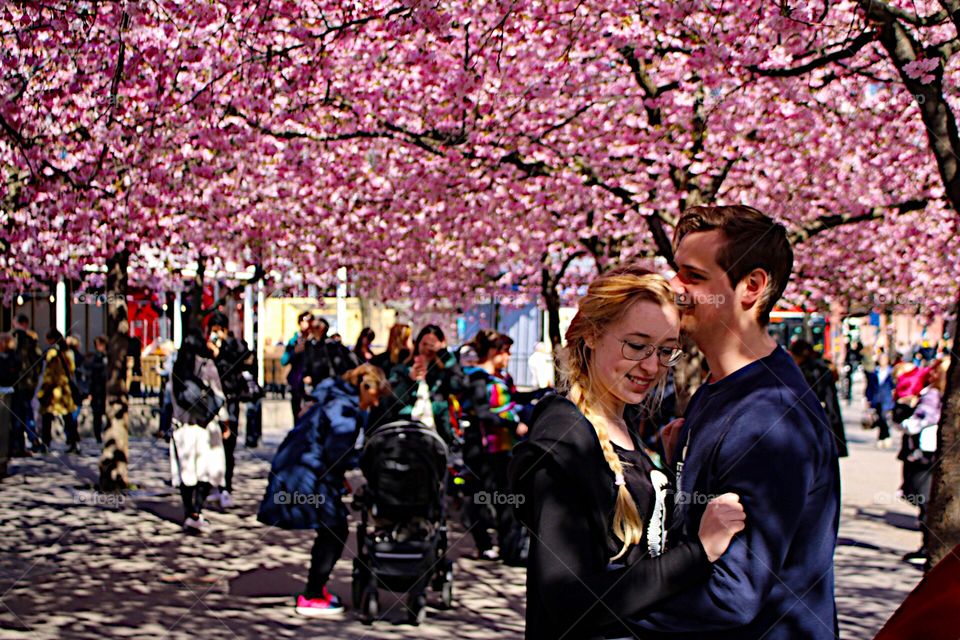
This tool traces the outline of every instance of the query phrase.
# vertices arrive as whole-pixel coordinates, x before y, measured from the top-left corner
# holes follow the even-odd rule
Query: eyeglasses
[[[684,352],[681,348],[665,347],[636,343],[624,340],[619,340],[622,344],[622,356],[627,359],[633,361],[642,361],[648,358],[656,352],[659,363],[666,367],[675,367],[684,356]]]

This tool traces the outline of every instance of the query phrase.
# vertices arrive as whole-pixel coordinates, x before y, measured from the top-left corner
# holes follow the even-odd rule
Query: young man
[[[97,443],[102,443],[103,426],[106,409],[106,393],[108,364],[107,347],[107,337],[98,335],[94,340],[94,350],[88,354],[84,360],[82,369],[91,403],[94,435]]]
[[[794,257],[784,227],[749,206],[695,207],[681,217],[675,235],[677,274],[672,281],[682,308],[681,327],[696,343],[709,365],[710,377],[691,399],[674,451],[678,491],[671,543],[694,538],[708,498],[729,492],[739,494],[747,515],[747,526],[713,568],[710,580],[658,605],[632,622],[643,637],[698,638],[833,639],[837,634],[833,565],[839,517],[839,467],[834,439],[821,406],[788,353],[777,345],[766,331],[770,313],[788,283]]]
[[[299,417],[305,393],[304,370],[307,344],[310,338],[311,328],[313,321],[313,314],[307,311],[299,314],[297,318],[299,331],[293,335],[286,345],[281,360],[281,366],[291,365],[287,378],[288,383],[291,394],[291,402],[294,421]]]
[[[32,402],[36,393],[42,371],[43,354],[36,333],[30,329],[29,317],[21,314],[16,317],[13,335],[16,341],[16,351],[20,366],[20,371],[14,386],[11,411],[12,415],[10,452],[10,456],[24,456],[29,455],[25,440],[29,439],[34,451],[42,447],[36,429],[36,424]]]

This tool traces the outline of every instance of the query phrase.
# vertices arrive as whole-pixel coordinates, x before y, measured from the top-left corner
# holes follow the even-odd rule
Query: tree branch
[[[866,213],[857,215],[845,214],[837,214],[819,217],[814,223],[790,233],[790,242],[795,245],[806,241],[819,234],[833,228],[874,220],[883,219],[889,209],[896,209],[899,215],[912,211],[921,210],[927,206],[928,200],[914,199],[892,205],[875,207]]]
[[[854,56],[866,45],[874,40],[876,33],[872,31],[864,31],[846,47],[819,57],[797,67],[764,69],[756,65],[747,66],[748,70],[759,75],[769,77],[791,77],[803,75],[815,69],[820,68],[834,62]],[[827,47],[823,47],[818,51],[822,53]]]

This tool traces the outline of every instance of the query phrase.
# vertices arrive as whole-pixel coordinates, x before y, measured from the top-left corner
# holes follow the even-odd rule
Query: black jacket
[[[106,396],[108,357],[106,353],[101,353],[95,349],[87,354],[78,370],[77,381],[85,395],[90,395],[93,400],[98,400]]]
[[[42,369],[41,362],[44,356],[37,339],[33,333],[16,328],[13,333],[17,345],[16,350],[21,369],[19,378],[14,388],[19,392],[25,392],[34,393],[39,383],[39,376]]]
[[[619,637],[631,635],[621,621],[707,577],[711,566],[699,541],[679,545],[654,558],[633,548],[626,556],[626,565],[610,565],[609,560],[616,548],[610,530],[616,499],[614,477],[605,460],[593,427],[570,401],[558,395],[542,399],[535,408],[529,439],[516,446],[509,470],[511,490],[517,501],[516,515],[532,531],[527,584],[526,639]]]
[[[252,360],[252,352],[247,348],[246,344],[235,337],[229,337],[220,344],[219,351],[215,361],[223,390],[228,400],[237,400],[247,392],[247,383],[242,374],[246,371],[251,371],[253,367]]]

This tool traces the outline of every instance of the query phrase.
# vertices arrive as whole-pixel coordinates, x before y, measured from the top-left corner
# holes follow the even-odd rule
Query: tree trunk
[[[203,295],[205,264],[205,258],[199,257],[197,261],[197,267],[195,276],[187,297],[187,309],[182,320],[183,331],[185,336],[193,329],[198,328],[202,328],[203,318]]]
[[[907,65],[926,54],[911,30],[886,4],[860,0],[860,5],[869,20],[878,28],[878,39],[896,68],[907,92],[916,100],[922,121],[927,130],[930,149],[936,161],[947,199],[956,214],[960,214],[960,135],[954,111],[946,98],[944,87],[944,70],[951,60],[946,60],[930,73],[934,80],[927,82],[906,72]],[[952,335],[951,359],[939,426],[937,461],[933,468],[931,494],[925,517],[928,558],[927,569],[931,568],[960,542],[960,431],[960,367],[956,356],[957,342],[956,335]],[[958,291],[956,311],[960,311],[960,293]]]
[[[930,502],[927,507],[924,525],[926,529],[924,537],[928,553],[928,571],[960,542],[960,496],[957,491],[960,486],[960,403],[960,358],[956,357],[956,337],[951,334],[953,345],[938,431],[937,452],[932,481]],[[954,311],[960,311],[960,293]]]
[[[550,277],[549,271],[544,267],[541,276],[541,291],[547,313],[548,334],[554,365],[555,381],[560,382],[559,355],[562,343],[562,337],[560,327],[560,309],[561,303],[556,281]]]
[[[129,437],[129,424],[127,374],[127,359],[129,336],[128,314],[126,301],[127,289],[127,271],[130,252],[124,248],[107,261],[107,285],[106,290],[108,318],[107,322],[108,352],[106,431],[103,438],[104,442],[99,465],[101,491],[123,491],[128,485]]]
[[[697,389],[702,383],[701,367],[703,357],[692,340],[685,339],[683,345],[686,355],[674,369],[674,383],[676,402],[675,414],[680,417],[685,413],[688,403]]]

